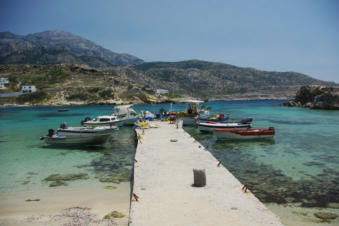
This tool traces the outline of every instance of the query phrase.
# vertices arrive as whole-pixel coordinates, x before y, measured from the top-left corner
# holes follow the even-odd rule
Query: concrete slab
[[[247,225],[282,225],[280,219],[269,210],[250,192],[246,193],[242,191],[242,184],[225,168],[221,164],[218,168],[218,162],[213,155],[181,128],[177,129],[176,125],[165,122],[156,122],[152,124],[158,124],[159,128],[146,129],[143,135],[141,130],[136,131],[141,137],[135,156],[134,177],[133,192],[139,197],[137,202],[132,196],[130,212],[130,226],[189,225]],[[193,186],[193,169],[206,169],[207,186],[199,188]],[[178,142],[170,142],[174,138]]]

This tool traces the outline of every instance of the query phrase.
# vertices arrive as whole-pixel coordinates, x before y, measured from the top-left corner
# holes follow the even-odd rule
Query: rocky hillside
[[[59,65],[0,65],[0,77],[5,77],[9,78],[9,83],[6,90],[2,90],[2,92],[10,93],[19,92],[22,85],[35,85],[38,91],[31,94],[26,94],[16,97],[0,98],[0,105],[8,104],[35,105],[72,105],[95,104],[147,103],[160,102],[167,102],[167,97],[158,97],[150,86],[146,85],[142,85],[129,79],[124,78],[117,74],[107,71],[89,67],[86,65],[72,65],[63,64]]]
[[[275,72],[263,71],[251,68],[243,68],[227,64],[193,60],[177,62],[151,62],[145,63],[139,58],[126,54],[117,54],[81,37],[68,32],[55,30],[43,32],[22,36],[7,32],[0,32],[0,77],[10,77],[12,83],[7,91],[11,92],[19,89],[21,85],[36,85],[40,91],[51,93],[53,88],[66,93],[63,97],[68,103],[72,101],[72,95],[66,98],[71,89],[80,89],[88,87],[100,87],[100,89],[111,89],[115,95],[112,101],[121,96],[133,102],[148,101],[143,96],[140,100],[140,92],[144,93],[143,87],[152,90],[159,88],[169,90],[169,98],[188,96],[197,98],[213,100],[222,99],[292,99],[300,87],[306,85],[335,85],[334,83],[317,80],[306,75],[294,72]],[[78,99],[86,103],[92,103],[96,100],[101,101],[99,93],[86,91],[82,97]],[[107,77],[114,79],[120,83],[107,83]]]
[[[134,56],[127,54],[120,54],[113,52],[79,36],[63,31],[55,30],[31,34],[24,36],[18,35],[8,32],[0,32],[0,64],[58,64],[62,63],[73,64],[85,64],[93,67],[102,68],[106,68],[113,65],[134,65],[142,63],[142,60]]]
[[[303,85],[332,85],[335,83],[321,81],[300,73],[290,72],[275,72],[263,71],[251,68],[244,68],[226,64],[194,60],[189,61],[175,62],[153,62],[140,64],[132,67],[115,68],[116,73],[143,84],[147,84],[151,86],[166,89],[175,94],[184,94],[202,98],[217,99],[239,98],[250,99],[270,98],[275,99],[279,98],[286,99],[293,97],[298,89]]]
[[[298,91],[294,100],[286,103],[283,105],[294,107],[292,106],[301,107],[307,107],[315,109],[316,109],[339,110],[339,87],[319,86],[302,86]]]

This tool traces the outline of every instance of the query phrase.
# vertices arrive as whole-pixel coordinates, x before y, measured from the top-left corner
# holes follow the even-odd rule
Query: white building
[[[5,87],[5,84],[8,84],[9,82],[8,78],[0,78],[0,90],[8,89]]]
[[[158,94],[167,94],[168,92],[168,90],[162,89],[155,89],[155,92]]]
[[[29,86],[22,86],[22,88],[21,92],[24,93],[29,93],[36,92],[36,87],[33,85]]]
[[[0,84],[8,84],[9,82],[8,78],[5,78],[1,77],[0,80]]]

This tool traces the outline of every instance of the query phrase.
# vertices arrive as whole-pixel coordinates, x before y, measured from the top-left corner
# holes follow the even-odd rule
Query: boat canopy
[[[136,112],[134,111],[135,110],[130,107],[134,105],[122,105],[115,108],[115,110],[117,115],[123,115],[132,114],[136,114]]]

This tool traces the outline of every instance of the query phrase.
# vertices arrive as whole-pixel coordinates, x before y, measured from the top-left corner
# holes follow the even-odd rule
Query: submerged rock
[[[49,184],[49,187],[66,186],[68,185],[66,182],[58,180],[59,181],[54,181]]]
[[[118,178],[114,177],[103,177],[99,179],[100,182],[107,183],[107,182],[111,183],[115,183],[119,184],[120,182]]]
[[[317,212],[313,214],[315,215],[313,216],[315,216],[320,219],[325,220],[332,220],[337,218],[339,216],[333,213],[327,212]]]
[[[115,186],[108,185],[103,187],[106,189],[109,189],[114,190],[118,188]]]
[[[53,174],[44,179],[46,181],[67,181],[74,180],[85,179],[89,179],[89,177],[87,173],[81,173],[77,174]]]
[[[115,218],[122,218],[126,216],[124,214],[117,211],[112,211],[112,212],[108,214],[103,217],[104,220],[113,220]]]

